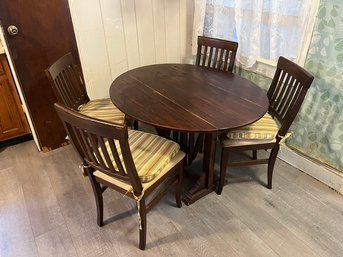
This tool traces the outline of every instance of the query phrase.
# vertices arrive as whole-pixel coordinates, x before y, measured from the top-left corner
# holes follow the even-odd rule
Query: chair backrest
[[[67,53],[67,54],[61,57],[48,68],[44,71],[50,82],[53,89],[55,95],[59,102],[75,110],[77,110],[82,104],[86,103],[90,100],[87,94],[86,90],[79,67],[75,63],[73,57],[71,53]]]
[[[134,164],[128,141],[128,131],[126,125],[116,125],[112,123],[100,120],[83,115],[78,112],[59,103],[55,103],[55,108],[73,145],[82,159],[84,165],[87,165],[110,176],[118,179],[126,183],[131,184],[135,193],[140,193],[142,189],[142,185],[139,178],[136,168]],[[120,155],[122,155],[122,162],[120,159]]]
[[[281,125],[279,132],[278,132],[280,136],[284,136],[295,118],[302,104],[306,94],[314,78],[312,75],[300,66],[281,56],[278,61],[277,68],[270,87],[267,94],[269,101],[269,113],[279,121]]]
[[[198,36],[198,44],[196,61],[196,65],[221,70],[227,72],[232,73],[234,65],[238,44],[239,43],[225,40],[206,37],[202,36]]]

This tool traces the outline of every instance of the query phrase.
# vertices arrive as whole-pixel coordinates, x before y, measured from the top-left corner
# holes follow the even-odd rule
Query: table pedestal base
[[[207,180],[206,182],[206,176],[204,173],[198,180],[194,186],[188,191],[185,193],[182,199],[184,203],[188,206],[208,194],[214,191],[215,189],[215,184],[211,185],[213,186],[209,188],[206,187]]]
[[[216,143],[217,133],[206,133],[205,135],[203,163],[203,171],[201,175],[197,181],[191,189],[184,194],[183,200],[187,206],[193,203],[204,196],[210,193],[215,190],[214,175],[214,165],[215,155]]]

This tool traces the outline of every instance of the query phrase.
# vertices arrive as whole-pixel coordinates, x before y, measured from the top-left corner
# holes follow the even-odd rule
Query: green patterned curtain
[[[291,128],[294,132],[293,137],[286,141],[288,145],[311,157],[319,160],[343,172],[343,0],[322,0],[320,4],[313,36],[308,56],[306,61],[305,68],[315,76],[314,82],[306,97],[301,110]]]

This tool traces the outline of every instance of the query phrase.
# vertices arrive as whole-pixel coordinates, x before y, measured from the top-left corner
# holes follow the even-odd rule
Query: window
[[[211,0],[203,1],[195,1],[194,29],[196,36],[200,35],[237,41],[239,45],[237,57],[237,61],[242,65],[248,68],[253,66],[260,59],[276,61],[280,55],[284,56],[300,64],[304,63],[309,45],[314,23],[316,12],[318,8],[318,0],[221,0]]]

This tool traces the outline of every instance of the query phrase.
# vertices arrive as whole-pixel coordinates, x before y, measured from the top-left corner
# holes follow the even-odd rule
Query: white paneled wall
[[[192,63],[191,42],[193,18],[193,0],[69,0],[70,7],[83,71],[88,92],[91,98],[99,98],[108,97],[108,93],[111,82],[118,76],[127,70],[146,65],[158,63]]]

